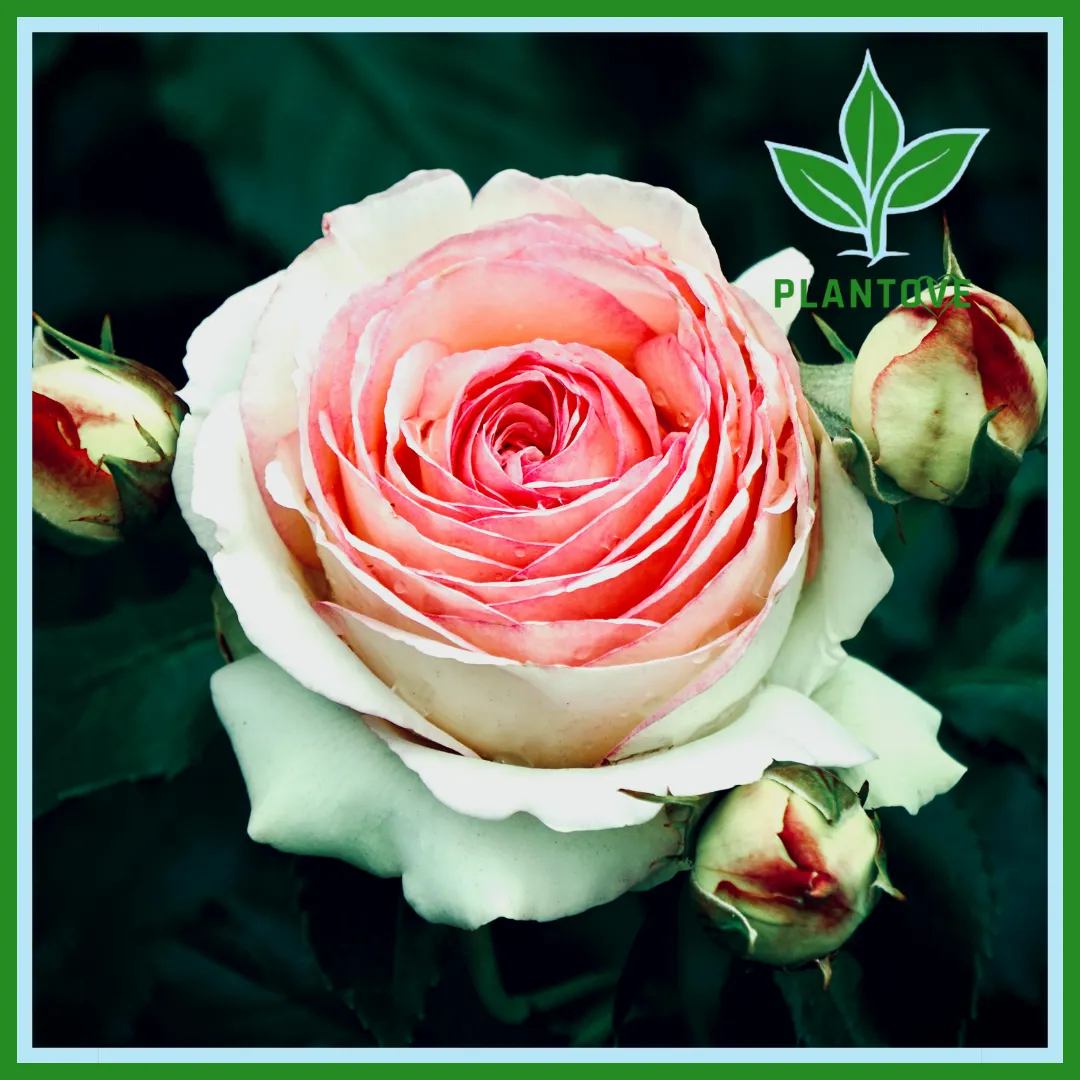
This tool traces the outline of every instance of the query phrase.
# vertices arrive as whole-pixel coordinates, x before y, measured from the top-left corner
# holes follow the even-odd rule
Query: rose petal
[[[240,762],[252,805],[249,832],[253,838],[290,852],[343,859],[381,877],[402,876],[405,898],[425,920],[473,929],[499,917],[550,921],[608,902],[649,877],[677,852],[678,836],[661,815],[635,827],[570,834],[552,831],[525,813],[484,821],[456,813],[437,800],[417,777],[349,710],[303,688],[264,656],[251,656],[219,670],[212,678],[214,701]]]
[[[479,759],[464,759],[405,739],[387,725],[373,724],[375,730],[443,803],[460,812],[482,819],[503,819],[524,810],[558,831],[594,830],[636,825],[654,818],[660,811],[658,804],[628,796],[625,790],[690,796],[716,791],[757,780],[774,759],[833,766],[867,761],[871,753],[812,701],[785,688],[769,687],[752,697],[741,716],[723,729],[694,742],[662,753],[599,768],[534,769]]]
[[[550,184],[518,170],[508,169],[496,174],[480,188],[473,199],[473,220],[476,228],[528,215],[548,214],[588,221],[596,221],[574,198]]]
[[[418,170],[384,191],[370,196],[357,203],[343,206],[323,216],[323,233],[333,237],[349,249],[355,258],[364,282],[375,282],[398,270],[445,239],[467,231],[472,225],[472,199],[467,184],[451,170]]]
[[[296,431],[299,413],[293,376],[300,356],[311,353],[334,312],[361,281],[360,272],[351,253],[330,236],[314,243],[292,263],[280,280],[256,326],[249,359],[241,382],[241,410],[254,472],[266,510],[289,549],[307,565],[317,565],[308,532],[295,514],[277,505],[262,486],[266,467],[275,457],[279,441]]]
[[[68,533],[95,539],[112,541],[119,538],[117,527],[123,514],[116,486],[107,469],[100,467],[80,444],[79,429],[66,406],[34,390],[32,397],[32,416],[33,508],[36,514]],[[60,367],[65,361],[59,360],[55,366]]]
[[[579,176],[556,176],[548,178],[547,183],[573,197],[583,208],[605,224],[614,229],[629,227],[639,230],[660,242],[672,258],[680,259],[717,278],[723,277],[718,258],[696,208],[669,189],[604,175],[587,174]]]
[[[285,271],[281,271],[231,296],[196,328],[188,339],[184,364],[189,381],[177,395],[188,404],[192,415],[202,416],[209,412],[220,397],[239,388],[250,354],[255,328]]]
[[[800,561],[795,576],[754,618],[732,632],[688,654],[701,665],[699,673],[660,709],[631,732],[607,757],[612,760],[680,745],[718,727],[728,719],[730,711],[737,708],[763,679],[772,666],[789,630],[802,585],[805,563]],[[634,651],[632,646],[607,658],[614,662]]]
[[[312,598],[298,564],[285,547],[266,514],[251,467],[239,413],[239,397],[234,393],[223,397],[204,420],[194,452],[192,512],[212,523],[219,548],[212,558],[215,574],[236,610],[242,629],[255,647],[284,666],[305,686],[353,708],[374,711],[402,726],[438,737],[429,724],[369,671],[311,607]],[[472,752],[449,736],[441,735],[440,741],[466,754]]]
[[[806,256],[795,248],[787,248],[758,262],[740,274],[733,284],[745,292],[772,317],[782,332],[786,335],[801,307],[802,281],[810,282],[814,268]],[[775,304],[775,282],[779,279],[786,279],[794,283],[794,294],[781,301],[778,309]]]
[[[848,657],[833,677],[815,692],[812,699],[832,714],[852,735],[873,750],[877,759],[842,771],[843,780],[856,791],[864,781],[869,781],[868,807],[903,806],[913,815],[934,797],[953,788],[967,769],[942,750],[936,739],[942,714],[909,690],[860,660]]]
[[[820,516],[821,527],[819,561],[814,579],[805,586],[787,638],[768,677],[770,682],[811,694],[838,670],[847,656],[839,643],[856,636],[866,618],[891,587],[893,574],[874,537],[872,514],[866,500],[842,468],[827,436],[820,442]]]

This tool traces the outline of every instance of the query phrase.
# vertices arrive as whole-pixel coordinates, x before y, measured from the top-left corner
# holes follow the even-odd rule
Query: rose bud
[[[117,357],[105,348],[95,349],[48,329],[48,333],[76,354],[69,357],[48,343],[42,323],[35,331],[33,350],[33,507],[35,515],[63,537],[103,547],[119,540],[127,530],[152,519],[168,493],[179,427],[185,411],[171,384],[158,373],[138,363]]]
[[[975,288],[962,290],[958,298],[950,286],[936,296],[925,290],[920,307],[897,307],[871,330],[857,356],[852,379],[851,422],[876,464],[908,492],[930,500],[952,501],[971,484],[966,501],[974,505],[986,487],[997,487],[1010,478],[1023,452],[1039,430],[1046,403],[1048,370],[1029,324],[1014,306],[994,294]],[[972,455],[984,421],[992,413],[986,425],[987,453]]]
[[[846,942],[872,909],[880,890],[899,896],[885,875],[882,843],[877,823],[863,808],[859,796],[826,769],[786,763],[772,766],[759,781],[732,790],[705,821],[698,836],[690,882],[697,905],[724,945],[753,960],[782,967],[815,960],[823,962]]]

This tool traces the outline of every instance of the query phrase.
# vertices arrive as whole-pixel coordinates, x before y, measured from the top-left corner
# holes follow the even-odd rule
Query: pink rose
[[[403,873],[407,897],[428,918],[475,926],[493,917],[552,918],[604,901],[657,874],[677,842],[658,805],[625,795],[625,790],[698,794],[756,780],[774,758],[847,768],[851,779],[876,775],[876,800],[916,807],[954,782],[960,769],[936,747],[934,710],[841,650],[892,579],[874,541],[866,502],[848,481],[805,403],[783,325],[751,297],[776,276],[809,277],[807,260],[790,250],[750,272],[747,290],[728,283],[694,209],[670,192],[603,176],[538,179],[501,172],[473,198],[455,174],[429,171],[323,218],[323,236],[283,273],[232,298],[192,336],[176,484],[181,503],[259,655],[230,666],[215,676],[214,695],[250,786],[253,835],[289,850],[336,854],[378,873]]]

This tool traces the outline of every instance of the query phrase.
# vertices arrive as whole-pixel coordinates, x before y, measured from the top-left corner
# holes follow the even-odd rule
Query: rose
[[[581,910],[667,872],[679,843],[659,806],[624,792],[712,792],[757,779],[774,758],[849,767],[849,778],[872,777],[876,799],[916,809],[962,771],[936,745],[937,712],[839,648],[887,589],[892,576],[873,539],[869,512],[806,408],[782,327],[725,277],[694,209],[670,192],[603,176],[537,180],[515,172],[500,173],[473,198],[455,174],[429,171],[324,218],[323,236],[283,273],[233,296],[190,339],[188,404],[174,475],[179,501],[258,655],[228,666],[214,677],[215,702],[236,748],[252,800],[251,835],[288,850],[338,856],[382,875],[402,874],[406,898],[428,919],[475,926],[498,916],[547,919]],[[806,260],[788,250],[746,280],[809,275]]]
[[[57,536],[102,549],[122,539],[122,532],[153,517],[168,496],[171,468],[184,408],[171,384],[160,374],[142,365],[93,348],[51,331],[78,355],[68,356],[50,345],[40,324],[33,337],[32,408],[33,511]]]
[[[987,428],[992,440],[1019,456],[1038,432],[1046,405],[1047,370],[1030,325],[1012,303],[978,288],[966,291],[958,304],[951,286],[937,298],[924,291],[919,308],[897,307],[873,328],[862,345],[852,372],[851,423],[878,465],[908,493],[942,502],[961,493],[969,482],[969,464],[981,424],[988,413],[995,413]]]
[[[785,764],[771,767],[757,782],[736,789],[724,797],[703,824],[698,837],[691,876],[692,893],[709,926],[717,931],[724,944],[758,961],[784,967],[824,959],[841,947],[869,914],[882,890],[898,897],[885,872],[883,847],[877,822],[866,813],[855,793],[828,770]]]

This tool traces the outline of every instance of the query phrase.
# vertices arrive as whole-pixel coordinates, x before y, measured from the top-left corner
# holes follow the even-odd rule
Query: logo
[[[868,50],[860,76],[844,103],[838,129],[845,161],[813,150],[766,141],[778,178],[795,205],[813,220],[837,231],[861,235],[866,249],[847,249],[838,254],[865,256],[871,266],[885,258],[908,253],[886,250],[887,217],[928,208],[946,195],[958,182],[975,150],[988,129],[952,128],[923,135],[906,144],[904,123],[899,108],[880,81]]]

